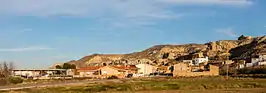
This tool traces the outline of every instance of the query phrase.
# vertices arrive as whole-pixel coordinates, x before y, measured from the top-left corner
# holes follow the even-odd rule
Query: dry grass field
[[[93,93],[97,92],[102,93],[266,93],[266,79],[241,78],[225,80],[224,78],[220,77],[198,77],[196,78],[142,78],[126,80],[120,79],[108,81],[99,82],[84,84],[77,85],[61,86],[56,87],[38,88],[26,89],[11,91],[3,91],[1,92],[18,93]]]

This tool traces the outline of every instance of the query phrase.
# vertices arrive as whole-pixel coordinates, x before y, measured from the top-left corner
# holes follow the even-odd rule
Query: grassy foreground
[[[96,93],[94,92],[111,93],[109,92],[117,93],[115,92],[124,93],[136,92],[145,93],[204,93],[221,93],[228,92],[233,93],[237,92],[242,93],[258,93],[256,92],[262,93],[262,92],[266,93],[266,79],[232,79],[226,80],[220,77],[205,77],[201,78],[145,78],[141,79],[119,80],[113,80],[101,82],[97,82],[79,85],[73,85],[58,87],[42,88],[26,89],[13,91],[9,91],[9,92],[16,93]]]

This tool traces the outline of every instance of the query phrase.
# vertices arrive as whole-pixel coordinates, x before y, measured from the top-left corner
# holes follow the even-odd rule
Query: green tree
[[[61,69],[63,68],[59,65],[56,65],[55,68],[57,69]]]
[[[246,37],[244,35],[240,35],[242,36],[238,37],[238,40],[244,40]]]
[[[14,84],[22,83],[23,81],[24,80],[20,77],[16,77],[10,76],[12,77],[8,77],[8,82]]]
[[[76,69],[76,66],[74,64],[64,63],[62,68],[65,69]]]
[[[76,65],[72,64],[71,67],[71,69],[76,69]]]

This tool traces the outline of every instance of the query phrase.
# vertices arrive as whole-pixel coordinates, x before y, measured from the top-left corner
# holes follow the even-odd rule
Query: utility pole
[[[229,75],[228,68],[229,70],[229,65],[227,64],[226,63],[227,74],[226,78],[228,81],[228,75],[229,77],[228,73]]]
[[[225,62],[226,66],[226,78],[228,81],[229,75],[229,64],[231,63],[230,60],[226,60]]]
[[[228,81],[229,75],[229,64],[231,64],[231,63],[228,56],[227,56],[225,61],[226,67],[227,72],[226,70],[227,73],[226,78]]]

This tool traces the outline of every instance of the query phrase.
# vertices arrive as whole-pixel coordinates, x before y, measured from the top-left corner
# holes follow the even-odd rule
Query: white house
[[[39,77],[53,75],[57,74],[57,72],[62,72],[60,73],[64,74],[62,73],[67,74],[67,70],[65,69],[16,69],[12,70],[12,75],[14,76],[29,77]]]
[[[155,72],[157,68],[154,66],[147,64],[139,64],[135,66],[138,68],[139,68],[138,73],[139,74],[149,75],[150,73],[154,73]]]
[[[253,58],[251,59],[251,63],[259,62],[263,62],[266,61],[266,55],[261,55],[257,58]]]
[[[253,58],[251,59],[251,63],[247,63],[246,66],[247,67],[249,67],[261,65],[266,65],[266,54],[262,54],[261,56],[260,54],[258,58]]]
[[[206,58],[195,58],[194,60],[194,64],[197,65],[204,62],[208,62],[208,57],[204,57]]]

